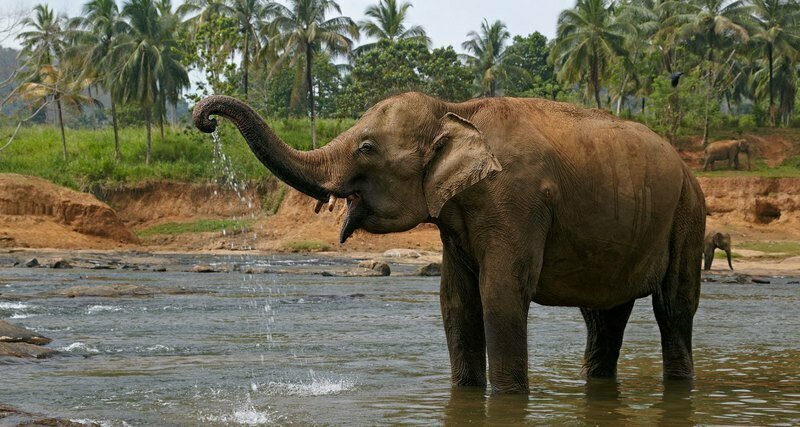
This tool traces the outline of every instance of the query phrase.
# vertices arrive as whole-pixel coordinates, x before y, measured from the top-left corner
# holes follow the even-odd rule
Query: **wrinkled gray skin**
[[[714,162],[724,160],[728,162],[728,167],[731,168],[739,169],[739,153],[745,153],[747,157],[747,170],[751,170],[750,159],[750,145],[748,141],[742,139],[740,140],[717,141],[708,145],[705,150],[705,161],[703,170],[705,171],[709,169],[714,170]]]
[[[719,248],[725,251],[730,269],[733,270],[731,259],[731,239],[730,234],[726,233],[715,232],[711,231],[705,236],[704,243],[704,270],[710,270],[713,262],[715,249]]]
[[[230,97],[214,96],[197,103],[193,113],[195,125],[204,132],[214,131],[217,122],[209,115],[228,117],[239,129],[255,154],[278,178],[322,203],[332,196],[347,200],[348,210],[341,231],[342,243],[358,228],[373,233],[402,232],[424,222],[437,224],[444,244],[440,299],[451,365],[452,383],[457,386],[486,386],[488,357],[489,382],[495,392],[528,392],[527,326],[530,303],[579,307],[588,327],[583,373],[589,377],[614,376],[624,330],[635,300],[651,295],[662,341],[665,378],[692,378],[693,372],[691,345],[693,317],[697,308],[700,288],[700,262],[706,215],[702,190],[674,149],[646,127],[599,112],[538,99],[490,98],[452,105],[415,92],[386,99],[368,110],[354,126],[321,149],[303,153],[286,146],[251,108]]]

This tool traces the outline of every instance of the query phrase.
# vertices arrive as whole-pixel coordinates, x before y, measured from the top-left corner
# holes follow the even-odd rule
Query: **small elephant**
[[[451,104],[420,93],[406,93],[383,100],[369,109],[351,128],[320,149],[301,152],[285,144],[252,108],[233,98],[215,94],[197,103],[193,111],[194,124],[203,132],[213,132],[218,122],[209,115],[226,117],[237,126],[257,158],[281,180],[322,203],[346,199],[347,207],[340,234],[342,244],[357,230],[375,233],[405,232],[423,222],[437,225],[444,247],[439,296],[454,386],[486,386],[487,376],[495,392],[528,393],[528,322],[531,303],[580,308],[588,329],[583,372],[588,377],[614,377],[626,326],[636,299],[651,295],[655,316],[660,328],[665,378],[693,378],[692,325],[700,294],[700,260],[706,215],[703,191],[675,149],[648,128],[600,112],[540,99],[489,98]]]
[[[732,271],[733,269],[731,262],[731,239],[730,235],[731,234],[711,231],[705,236],[704,243],[704,270],[710,270],[714,259],[714,253],[717,248],[724,250],[726,253],[729,266]]]
[[[739,154],[744,152],[747,156],[747,169],[751,171],[750,156],[750,144],[747,140],[741,139],[739,140],[733,140],[719,141],[709,144],[705,150],[705,161],[703,170],[705,171],[709,169],[714,170],[713,165],[715,161],[727,160],[729,168],[733,166],[737,171],[739,168]]]

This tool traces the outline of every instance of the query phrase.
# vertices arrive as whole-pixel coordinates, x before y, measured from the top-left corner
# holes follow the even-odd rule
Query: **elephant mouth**
[[[359,193],[353,193],[346,197],[347,211],[340,233],[340,244],[343,244],[355,231],[361,227],[365,219],[367,218],[369,209]]]

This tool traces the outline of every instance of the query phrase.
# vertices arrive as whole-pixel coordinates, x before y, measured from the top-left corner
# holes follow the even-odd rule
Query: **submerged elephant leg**
[[[450,358],[452,384],[456,386],[486,386],[486,348],[481,303],[477,276],[454,254],[454,248],[448,248],[448,242],[444,238],[445,244],[443,256],[440,297],[440,302]]]
[[[615,375],[625,328],[634,305],[634,300],[608,310],[580,308],[587,327],[587,340],[582,371],[582,375],[589,377],[611,377]]]
[[[692,350],[692,331],[693,319],[698,307],[700,292],[700,260],[697,255],[703,249],[704,218],[696,218],[679,216],[675,219],[670,245],[671,258],[661,284],[652,295],[654,312],[661,334],[664,375],[664,379],[689,379],[694,377]]]
[[[527,320],[531,298],[522,279],[527,276],[527,272],[515,272],[509,260],[509,255],[481,264],[480,287],[489,366],[489,380],[494,393],[528,393],[528,377]],[[538,277],[539,264],[537,264],[536,276]],[[529,282],[535,283],[535,279]]]

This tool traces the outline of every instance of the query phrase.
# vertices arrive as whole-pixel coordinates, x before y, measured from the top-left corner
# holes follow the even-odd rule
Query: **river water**
[[[65,353],[43,361],[0,360],[0,402],[29,411],[76,420],[91,420],[109,425],[277,424],[281,425],[476,424],[654,425],[715,424],[798,425],[800,418],[800,286],[791,278],[774,278],[766,285],[704,283],[700,308],[695,321],[695,354],[697,379],[692,383],[662,381],[659,336],[649,299],[638,300],[627,329],[617,380],[585,381],[579,375],[586,330],[578,309],[532,305],[529,323],[531,393],[527,396],[492,395],[486,390],[450,390],[449,365],[438,303],[438,278],[392,276],[376,278],[328,277],[312,274],[323,268],[352,265],[352,261],[332,258],[282,257],[237,257],[224,259],[245,264],[289,266],[309,274],[199,274],[179,271],[151,272],[120,270],[64,270],[9,268],[0,270],[0,290],[4,294],[33,294],[75,285],[128,284],[180,287],[204,293],[146,298],[51,298],[0,302],[0,317],[36,330],[55,340],[49,346]],[[176,266],[188,266],[203,259],[183,256],[173,259]]]

